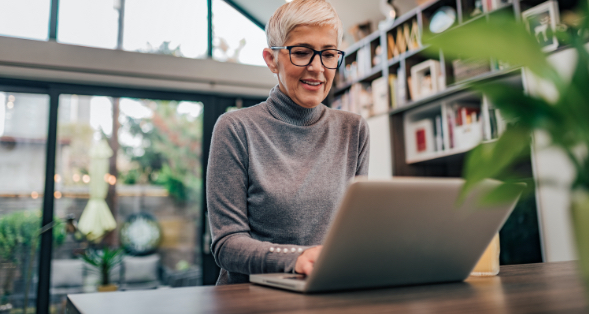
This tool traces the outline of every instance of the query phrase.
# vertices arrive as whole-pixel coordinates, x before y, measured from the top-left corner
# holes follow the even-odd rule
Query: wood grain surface
[[[430,285],[329,293],[305,295],[251,284],[243,284],[216,287],[212,286],[121,292],[68,295],[67,313],[78,314],[105,313],[109,314],[130,313],[333,313],[341,314],[350,313],[588,313],[585,292],[578,275],[575,262],[533,264],[502,266],[500,275],[495,277],[470,277],[465,282]]]

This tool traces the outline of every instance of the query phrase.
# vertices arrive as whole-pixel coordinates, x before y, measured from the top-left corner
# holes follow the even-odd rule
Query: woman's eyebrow
[[[292,45],[293,46],[302,46],[307,47],[313,49],[315,48],[311,45],[307,43],[297,43]],[[327,49],[334,48],[335,50],[336,46],[334,45],[326,45],[322,46],[322,49]]]

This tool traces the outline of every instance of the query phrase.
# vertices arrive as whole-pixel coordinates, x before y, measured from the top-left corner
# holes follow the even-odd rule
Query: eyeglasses
[[[303,46],[284,46],[282,47],[271,47],[272,50],[288,49],[291,63],[296,66],[305,67],[312,63],[315,55],[319,55],[322,64],[325,68],[330,69],[337,69],[341,65],[345,52],[335,49],[326,49],[319,51]]]

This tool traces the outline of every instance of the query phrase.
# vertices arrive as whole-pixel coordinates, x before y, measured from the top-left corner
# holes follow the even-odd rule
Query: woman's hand
[[[301,274],[310,275],[313,270],[314,264],[318,257],[322,249],[322,245],[316,246],[308,249],[304,251],[298,256],[295,267],[295,272]]]

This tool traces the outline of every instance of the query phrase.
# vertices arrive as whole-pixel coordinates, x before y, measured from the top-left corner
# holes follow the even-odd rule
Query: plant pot
[[[9,303],[5,304],[0,305],[0,314],[10,314],[12,308],[13,308],[11,304]]]
[[[118,286],[115,284],[111,284],[107,285],[99,285],[98,287],[98,291],[101,292],[111,292],[116,291],[118,290]]]
[[[586,294],[589,298],[589,219],[589,190],[579,189],[574,191],[573,191],[571,199],[571,213],[575,239],[579,261],[578,262],[579,271],[586,288]]]

